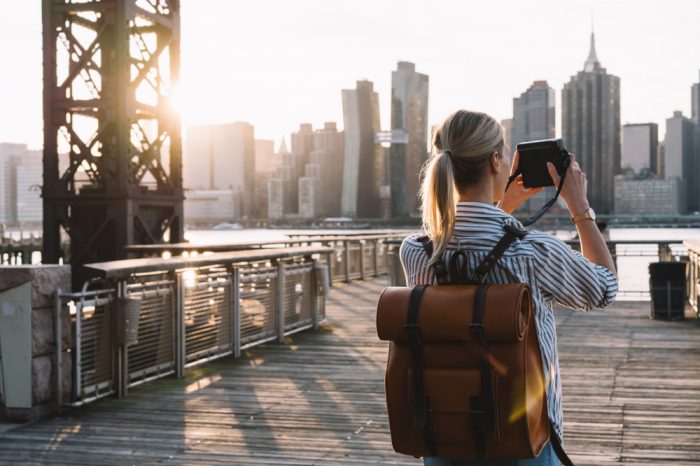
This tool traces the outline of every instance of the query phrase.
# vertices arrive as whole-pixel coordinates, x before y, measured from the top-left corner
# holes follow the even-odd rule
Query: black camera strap
[[[560,182],[554,197],[545,204],[538,212],[522,223],[522,225],[526,227],[532,225],[544,215],[556,202],[559,196],[564,183],[570,162],[568,157],[563,160],[563,169],[562,173],[559,173],[560,177]],[[515,173],[510,176],[505,189],[506,192],[512,182],[522,173],[519,167]]]

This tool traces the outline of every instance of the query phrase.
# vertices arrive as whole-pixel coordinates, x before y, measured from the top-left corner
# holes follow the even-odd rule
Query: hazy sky
[[[307,121],[318,127],[325,121],[337,121],[342,128],[341,88],[354,88],[356,79],[371,79],[379,93],[383,128],[389,125],[391,73],[399,59],[415,62],[418,71],[430,75],[430,125],[435,124],[456,108],[483,110],[500,119],[512,116],[512,98],[525,90],[534,80],[545,79],[556,91],[558,107],[563,83],[582,68],[588,53],[592,18],[595,26],[597,53],[604,68],[621,78],[622,122],[658,122],[662,138],[664,123],[675,109],[690,113],[690,85],[700,79],[700,0],[589,0],[509,1],[413,0],[181,0],[182,21],[181,108],[184,125],[245,120],[255,125],[256,137],[279,140]],[[25,142],[36,148],[42,145],[42,92],[41,1],[0,0],[0,16],[0,142]],[[557,113],[557,129],[560,133],[560,117]]]

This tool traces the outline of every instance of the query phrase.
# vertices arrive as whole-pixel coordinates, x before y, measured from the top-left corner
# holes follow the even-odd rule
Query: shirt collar
[[[465,201],[459,201],[456,207],[456,222],[457,226],[467,224],[474,226],[481,224],[498,224],[502,225],[506,223],[511,223],[515,225],[521,226],[519,221],[501,209],[492,204],[479,202]]]

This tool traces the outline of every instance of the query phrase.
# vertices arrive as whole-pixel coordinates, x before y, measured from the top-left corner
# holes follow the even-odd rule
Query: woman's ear
[[[503,162],[497,151],[496,152],[495,150],[491,156],[490,163],[492,171],[497,174],[503,169]]]

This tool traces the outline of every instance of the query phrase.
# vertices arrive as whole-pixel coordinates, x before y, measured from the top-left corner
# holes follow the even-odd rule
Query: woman
[[[518,167],[518,153],[511,160],[503,129],[497,121],[483,113],[460,110],[449,116],[435,131],[433,137],[433,155],[426,165],[422,189],[422,215],[424,230],[434,244],[433,257],[428,257],[416,235],[406,238],[401,245],[400,255],[408,286],[436,283],[431,265],[440,260],[448,261],[453,251],[461,249],[467,254],[470,274],[504,234],[503,225],[509,222],[523,227],[511,214],[527,199],[543,188],[525,189],[519,176],[504,193],[509,176]],[[489,283],[507,283],[518,282],[530,284],[545,375],[548,414],[559,437],[563,440],[563,421],[555,323],[552,305],[554,301],[571,308],[582,310],[605,307],[613,303],[617,290],[616,272],[607,246],[595,223],[587,214],[591,212],[586,195],[587,179],[572,154],[570,166],[560,195],[564,199],[577,229],[581,244],[582,254],[573,250],[561,240],[548,234],[533,230],[506,251],[486,279]],[[538,458],[502,462],[482,463],[426,457],[424,464],[432,466],[484,464],[546,466],[560,464],[549,442]],[[560,179],[554,166],[548,163],[549,174],[558,186]]]

